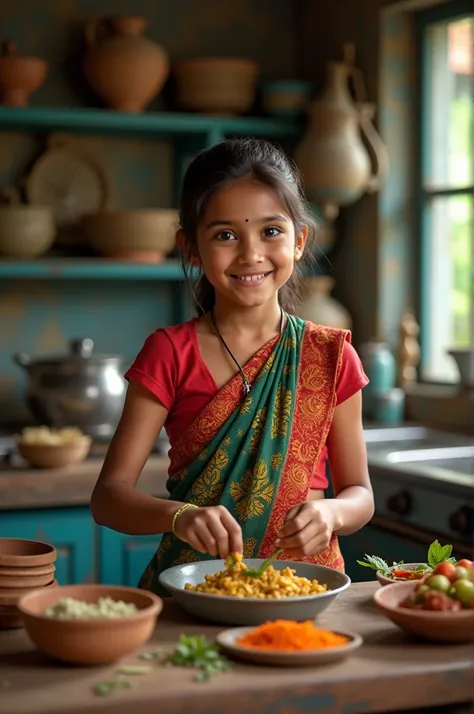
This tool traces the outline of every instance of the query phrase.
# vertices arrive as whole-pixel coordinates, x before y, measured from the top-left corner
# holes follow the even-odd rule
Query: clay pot
[[[39,256],[47,252],[54,242],[56,231],[52,211],[48,206],[17,205],[9,206],[0,206],[0,255],[11,258],[30,258]]]
[[[308,131],[296,149],[295,160],[303,174],[307,198],[319,206],[325,219],[336,218],[340,207],[356,202],[364,193],[376,192],[382,185],[388,173],[388,153],[372,123],[375,107],[369,103],[353,101],[349,91],[349,79],[355,72],[348,62],[329,62],[327,68],[326,84],[320,97],[310,104]],[[371,154],[375,160],[372,168]]]
[[[25,57],[18,55],[16,44],[11,41],[3,41],[2,46],[2,53],[0,57],[0,96],[2,105],[12,107],[27,107],[29,95],[38,89],[45,81],[48,70],[48,63],[40,58],[32,57]]]
[[[169,63],[167,55],[161,47],[142,35],[148,23],[143,17],[117,17],[116,18],[92,20],[85,25],[85,35],[87,47],[84,63],[84,72],[91,86],[106,102],[110,108],[121,111],[139,113],[156,97],[162,88],[169,74]]]
[[[179,62],[176,66],[175,70],[177,85],[177,98],[179,106],[187,110],[223,116],[229,115],[242,114],[248,111],[254,102],[258,75],[258,67],[256,63],[247,59],[233,58],[198,58]]]
[[[334,286],[334,281],[332,277],[328,276],[314,276],[306,279],[306,294],[302,303],[297,312],[298,316],[305,320],[324,326],[346,329],[351,329],[351,317],[347,310],[329,294]]]

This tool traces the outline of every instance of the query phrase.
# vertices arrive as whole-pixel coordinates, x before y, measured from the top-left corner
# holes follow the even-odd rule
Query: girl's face
[[[216,296],[245,307],[257,307],[275,299],[278,291],[289,279],[294,269],[294,261],[299,259],[303,252],[307,234],[306,227],[296,236],[293,221],[273,190],[263,184],[251,179],[240,179],[217,192],[209,201],[198,226],[197,243],[200,263],[207,278],[216,290]]]

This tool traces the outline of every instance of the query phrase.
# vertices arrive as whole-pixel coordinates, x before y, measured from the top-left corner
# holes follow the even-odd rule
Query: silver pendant
[[[242,390],[243,388],[243,393],[244,397],[247,397],[251,390],[251,386],[249,382],[246,380],[244,380]]]

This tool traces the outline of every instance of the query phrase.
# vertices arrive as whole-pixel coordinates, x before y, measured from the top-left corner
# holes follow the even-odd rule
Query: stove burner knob
[[[467,506],[463,506],[449,515],[449,528],[453,531],[464,537],[474,536],[474,508]]]
[[[389,497],[387,501],[387,510],[398,515],[405,516],[409,514],[412,510],[412,499],[408,491],[401,491]]]

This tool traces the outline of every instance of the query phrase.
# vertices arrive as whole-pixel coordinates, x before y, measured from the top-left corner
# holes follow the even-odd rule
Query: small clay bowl
[[[150,592],[136,588],[95,584],[93,585],[76,585],[60,587],[53,591],[41,589],[25,596],[18,602],[18,608],[23,617],[27,633],[39,650],[57,659],[75,664],[94,665],[111,663],[131,653],[148,640],[152,633],[163,606],[162,599]],[[44,610],[63,598],[71,598],[88,602],[97,602],[101,596],[136,604],[139,611],[133,616],[121,618],[78,620],[66,620],[49,618],[44,615]]]
[[[396,579],[386,576],[381,573],[377,571],[376,573],[376,577],[379,583],[383,586],[389,585],[394,583],[407,582],[419,582],[419,580],[404,580]],[[390,569],[411,570],[415,570],[421,563],[408,563],[398,566],[394,566]]]
[[[40,588],[36,587],[6,588],[0,588],[0,606],[16,606],[22,597],[38,590],[41,592],[46,590],[55,589],[58,587],[58,581],[55,579],[48,584]]]
[[[46,543],[18,538],[0,538],[0,567],[19,567],[23,568],[50,565],[56,561],[57,557],[57,552],[55,547]]]
[[[43,566],[17,567],[0,566],[0,577],[9,576],[20,577],[25,576],[29,577],[36,576],[51,575],[51,580],[53,579],[53,575],[55,571],[55,566],[52,564]]]
[[[84,435],[81,439],[71,442],[58,445],[44,444],[29,444],[24,442],[20,439],[17,440],[17,448],[22,457],[35,467],[53,469],[66,467],[83,462],[86,458],[90,450],[92,443],[91,437]]]
[[[34,575],[30,576],[26,575],[2,575],[0,572],[0,591],[21,588],[34,588],[43,587],[51,584],[54,578],[53,574],[49,573],[45,575]]]
[[[474,642],[474,609],[454,612],[429,611],[417,610],[400,607],[400,603],[415,590],[417,583],[412,581],[400,581],[379,589],[374,593],[374,602],[378,609],[397,626],[409,634],[433,641],[451,643]]]

